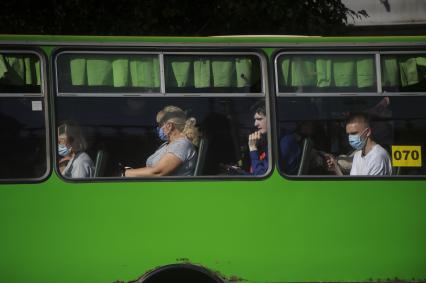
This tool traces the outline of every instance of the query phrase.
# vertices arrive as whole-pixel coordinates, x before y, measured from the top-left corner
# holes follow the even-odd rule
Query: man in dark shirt
[[[261,175],[265,174],[268,169],[268,157],[267,153],[268,151],[266,134],[268,129],[266,113],[264,106],[260,106],[255,110],[254,119],[255,120],[254,125],[257,130],[249,135],[248,139],[248,143],[250,154],[251,164],[250,173],[254,175]]]

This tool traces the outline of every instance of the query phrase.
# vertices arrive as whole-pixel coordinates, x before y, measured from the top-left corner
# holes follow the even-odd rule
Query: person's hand
[[[122,173],[121,177],[126,177],[126,172],[132,170],[133,168],[132,167],[124,166],[122,169]]]
[[[367,111],[368,113],[378,115],[382,114],[385,110],[390,104],[390,100],[389,97],[385,97],[382,99],[374,106]]]
[[[249,135],[248,142],[249,150],[252,151],[256,151],[257,149],[257,144],[260,139],[261,139],[261,135],[260,131],[257,131]]]
[[[333,156],[330,154],[323,154],[324,156],[328,171],[329,170],[334,172],[336,169],[337,165],[337,161],[334,156]]]
[[[66,156],[62,158],[58,161],[58,166],[61,174],[64,170],[68,164],[68,163],[72,158],[72,157],[68,155],[69,156]]]
[[[64,164],[65,162],[65,164],[69,162],[69,161],[73,158],[69,155],[66,156],[61,158],[58,162],[60,164]]]
[[[332,155],[327,153],[323,153],[324,159],[325,159],[328,171],[332,172],[337,175],[342,176],[343,174],[337,162],[337,159]]]

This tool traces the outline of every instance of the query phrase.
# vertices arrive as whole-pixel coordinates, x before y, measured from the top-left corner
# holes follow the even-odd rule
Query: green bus
[[[109,37],[0,35],[0,282],[7,282],[287,282],[418,282],[426,280],[426,66],[426,36],[386,37],[316,37],[264,36],[196,37]],[[151,155],[161,146],[158,115],[167,106],[177,107],[196,122],[198,145],[192,146],[190,173],[130,178],[126,174],[127,168],[146,168]],[[78,146],[61,148],[63,134],[70,140],[72,127],[78,133],[89,171],[87,175],[66,174],[60,162]],[[358,165],[370,155],[365,149],[369,143],[381,150],[383,171],[362,171],[371,165]],[[350,130],[351,116],[366,129],[357,134]],[[364,145],[354,150],[349,140],[353,135]],[[357,165],[364,174],[353,173]],[[265,123],[259,127],[259,114]],[[262,129],[258,138],[250,138]],[[335,174],[338,167],[342,176]]]

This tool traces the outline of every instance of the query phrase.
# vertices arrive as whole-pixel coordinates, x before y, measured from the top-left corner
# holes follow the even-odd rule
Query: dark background
[[[190,36],[245,34],[284,34],[327,35],[346,34],[347,17],[362,17],[367,16],[365,11],[354,11],[349,9],[338,0],[212,0],[208,1],[172,0],[148,0],[106,1],[82,0],[10,1],[0,1],[0,34],[38,34],[91,35],[168,35]]]

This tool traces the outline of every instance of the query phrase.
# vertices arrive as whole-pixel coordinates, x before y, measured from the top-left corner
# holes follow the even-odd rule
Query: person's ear
[[[370,127],[368,128],[367,129],[365,134],[367,138],[371,136],[371,128]]]
[[[174,126],[175,125],[171,122],[167,122],[165,126],[166,126],[166,127],[169,131],[169,132],[173,130]]]

